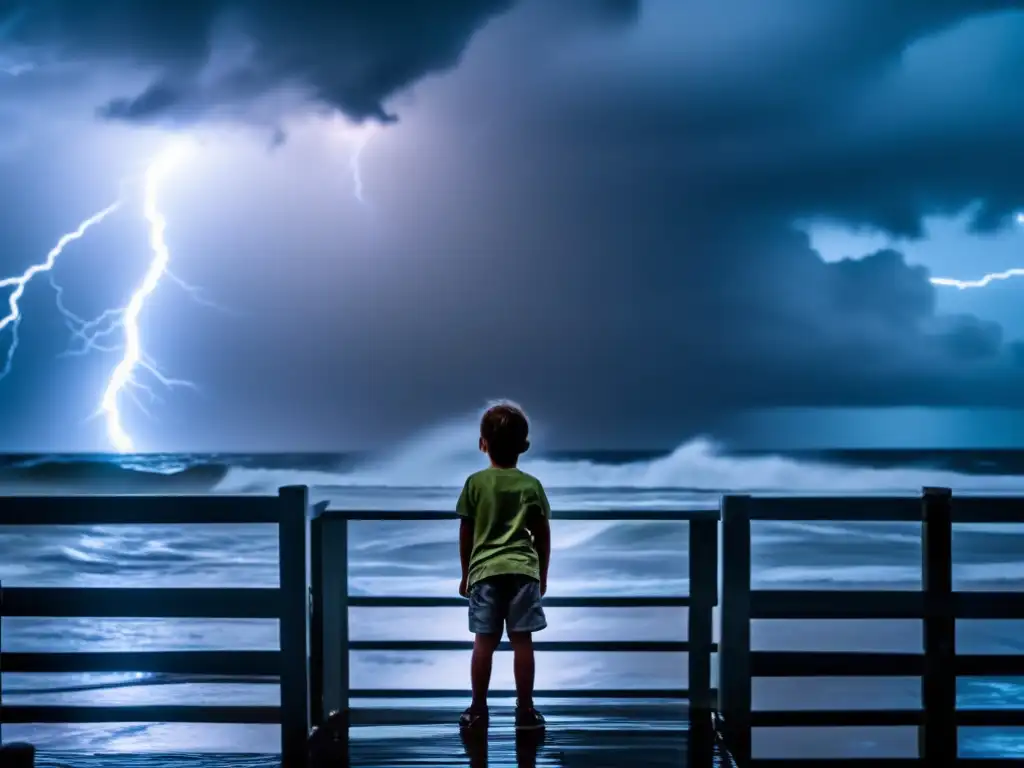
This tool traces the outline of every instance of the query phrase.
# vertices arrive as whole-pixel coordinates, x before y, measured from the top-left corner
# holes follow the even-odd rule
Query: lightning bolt
[[[931,284],[939,286],[955,287],[960,290],[985,287],[994,282],[1006,280],[1015,277],[1024,276],[1024,268],[1013,268],[1001,272],[989,273],[978,279],[974,280],[960,280],[952,278],[942,277],[935,277],[931,278]]]
[[[0,279],[0,288],[12,288],[8,301],[8,312],[0,321],[0,333],[9,327],[11,331],[11,340],[0,375],[0,381],[10,373],[14,358],[19,345],[19,328],[22,317],[20,302],[28,285],[37,274],[51,272],[60,256],[68,245],[82,238],[91,227],[100,223],[120,207],[122,202],[118,201],[81,222],[76,229],[63,235],[48,253],[44,261],[31,266],[18,276]]]
[[[0,371],[0,381],[9,374],[19,342],[18,332],[22,316],[20,302],[28,285],[34,277],[46,271],[55,294],[56,305],[78,346],[65,354],[84,354],[91,351],[122,352],[121,358],[107,381],[95,415],[104,417],[108,441],[120,453],[134,453],[135,444],[125,427],[120,405],[124,395],[131,396],[144,411],[134,392],[139,388],[155,399],[153,391],[138,379],[141,372],[146,372],[166,387],[193,386],[190,382],[170,378],[161,373],[144,351],[140,321],[148,300],[165,279],[172,281],[200,303],[216,307],[198,296],[196,289],[175,276],[169,269],[171,254],[166,238],[167,221],[160,207],[160,190],[165,179],[191,148],[190,144],[176,142],[159,155],[146,169],[143,188],[143,212],[149,228],[149,244],[152,255],[142,280],[124,307],[107,310],[94,319],[86,320],[69,309],[64,301],[64,290],[56,281],[52,272],[57,260],[69,244],[83,237],[94,226],[100,223],[122,206],[121,199],[81,222],[75,230],[62,236],[41,263],[32,266],[19,276],[0,278],[0,289],[10,289],[7,315],[0,319],[0,333],[10,327],[12,336],[3,367]],[[364,203],[360,161],[362,153],[376,131],[369,126],[355,135],[350,161],[355,197]],[[106,340],[119,331],[123,342],[113,345]]]
[[[43,261],[30,267],[19,276],[0,278],[0,288],[11,289],[8,299],[8,312],[0,321],[0,333],[10,327],[11,340],[0,375],[1,380],[10,373],[19,342],[18,330],[23,316],[20,304],[28,285],[36,275],[47,273],[56,297],[56,305],[79,347],[69,350],[68,354],[84,354],[91,351],[122,351],[122,357],[108,379],[97,413],[105,418],[107,437],[112,447],[119,452],[128,453],[134,451],[134,443],[124,426],[120,410],[121,397],[125,394],[132,396],[141,408],[145,409],[135,396],[134,389],[141,389],[156,398],[152,390],[138,379],[139,371],[146,371],[165,387],[192,386],[189,382],[169,378],[160,372],[143,350],[140,318],[147,301],[165,278],[173,281],[198,301],[197,290],[169,272],[170,253],[165,234],[167,223],[159,205],[159,193],[162,182],[184,157],[191,145],[175,142],[158,156],[145,171],[143,211],[149,230],[149,244],[152,255],[144,277],[124,307],[107,310],[94,319],[86,320],[69,309],[64,302],[64,290],[54,279],[53,271],[58,259],[68,246],[122,207],[121,199],[81,222],[76,229],[62,236]],[[121,344],[112,345],[106,340],[119,331],[124,336]]]
[[[187,152],[187,145],[178,143],[173,145],[160,155],[146,171],[144,185],[144,215],[149,225],[149,242],[153,255],[143,280],[119,315],[119,323],[124,333],[123,357],[110,376],[100,404],[100,410],[105,416],[108,440],[118,452],[127,453],[134,452],[134,442],[125,430],[119,407],[120,397],[132,384],[138,385],[136,375],[140,368],[148,371],[165,386],[188,385],[188,382],[167,379],[143,354],[139,319],[147,301],[168,273],[170,253],[165,237],[167,222],[159,207],[159,189],[167,174],[177,166]]]
[[[954,287],[960,290],[983,288],[994,282],[1007,280],[1016,277],[1024,276],[1024,268],[1013,268],[1000,272],[989,273],[976,280],[962,280],[946,277],[930,277],[930,282],[937,286]],[[1017,224],[1024,226],[1024,212],[1016,214],[1015,219]]]
[[[373,126],[366,126],[355,135],[354,144],[349,164],[353,180],[353,194],[360,203],[366,203],[363,194],[363,182],[361,168],[361,157],[364,150],[375,133]]]

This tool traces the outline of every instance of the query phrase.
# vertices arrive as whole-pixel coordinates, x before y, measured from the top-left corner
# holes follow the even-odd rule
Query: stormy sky
[[[1016,408],[1024,404],[1024,277],[965,291],[931,285],[932,275],[969,279],[1024,264],[1024,104],[1024,2],[1005,0],[454,0],[310,2],[219,0],[138,3],[127,0],[0,0],[0,267],[13,276],[42,260],[61,235],[123,194],[125,207],[63,252],[53,270],[65,307],[83,320],[127,304],[151,262],[139,177],[169,143],[187,137],[193,148],[158,187],[172,269],[146,302],[138,319],[145,355],[169,376],[196,384],[168,389],[140,368],[138,389],[118,401],[127,428],[141,450],[308,450],[380,446],[504,395],[523,401],[553,446],[672,446],[750,409]],[[80,349],[44,273],[25,287],[13,370],[0,384],[1,450],[106,450],[104,418],[92,418],[122,352],[117,328],[87,355],[61,354]],[[350,162],[360,142],[361,202]]]

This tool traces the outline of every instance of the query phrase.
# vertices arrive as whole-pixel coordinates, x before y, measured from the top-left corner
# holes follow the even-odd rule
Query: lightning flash
[[[353,194],[360,203],[365,203],[363,192],[363,183],[361,167],[361,157],[364,150],[375,134],[375,125],[367,124],[356,133],[353,140],[353,147],[349,163],[353,181]]]
[[[933,277],[929,280],[934,286],[954,287],[960,290],[983,288],[994,282],[1007,280],[1016,277],[1024,276],[1024,268],[1012,268],[1001,272],[989,273],[976,280],[962,280],[946,277]],[[1015,215],[1015,220],[1018,225],[1024,226],[1024,211]]]
[[[0,321],[0,333],[10,327],[11,339],[3,367],[0,371],[0,381],[10,373],[13,360],[19,344],[19,328],[22,317],[20,302],[28,285],[34,277],[45,272],[51,272],[66,247],[75,241],[81,239],[91,227],[100,223],[118,209],[122,203],[118,201],[81,222],[75,230],[63,235],[49,252],[44,261],[29,267],[20,276],[0,278],[0,288],[8,288],[12,289],[8,297],[8,313]]]
[[[368,145],[378,132],[380,124],[368,122],[357,124],[350,122],[340,116],[334,116],[329,125],[327,138],[333,150],[347,155],[347,169],[351,180],[353,197],[361,204],[366,204],[362,171],[362,159]]]
[[[107,310],[94,319],[87,320],[70,310],[64,300],[64,290],[55,279],[53,270],[65,249],[124,206],[119,200],[82,221],[76,229],[63,235],[43,260],[16,276],[0,277],[0,289],[8,289],[7,314],[0,318],[0,333],[9,332],[10,340],[0,373],[0,381],[10,373],[19,342],[18,332],[23,316],[21,302],[28,286],[36,276],[46,273],[56,298],[56,306],[70,330],[75,346],[67,354],[84,354],[90,352],[121,352],[121,357],[105,385],[96,414],[104,419],[108,442],[119,453],[129,453],[135,451],[135,443],[126,428],[121,410],[125,396],[131,397],[141,409],[146,410],[136,393],[139,389],[155,400],[156,394],[143,380],[144,373],[165,387],[193,386],[190,382],[169,378],[162,373],[144,351],[142,318],[148,301],[164,280],[171,280],[203,304],[193,288],[170,272],[171,253],[165,236],[168,223],[160,207],[161,188],[166,178],[180,163],[192,146],[188,143],[175,142],[158,155],[145,171],[143,182],[143,213],[148,226],[150,257],[142,279],[123,307]],[[364,202],[362,176],[360,162],[363,151],[376,132],[376,125],[366,125],[348,134],[352,147],[349,161],[354,195],[359,202]],[[112,337],[119,337],[121,343],[112,343]],[[3,69],[6,74],[21,74]]]
[[[932,285],[954,287],[961,290],[975,288],[983,288],[994,282],[1006,280],[1015,277],[1024,276],[1024,268],[1012,268],[1001,272],[989,273],[978,279],[974,280],[958,280],[953,278],[941,277],[935,277],[931,278]]]
[[[119,452],[128,453],[134,450],[133,441],[125,430],[119,410],[119,399],[125,388],[136,382],[136,371],[141,367],[149,371],[166,385],[181,383],[167,379],[152,365],[145,360],[142,350],[139,318],[147,300],[156,289],[168,271],[170,253],[165,237],[167,222],[159,208],[158,199],[160,185],[168,173],[180,162],[187,149],[183,144],[175,144],[157,158],[146,172],[144,191],[144,214],[149,226],[149,241],[153,256],[142,282],[125,307],[120,321],[124,332],[124,355],[112,373],[102,398],[100,408],[105,416],[109,441]]]
[[[30,267],[19,276],[0,278],[0,289],[11,289],[8,299],[8,312],[0,321],[0,332],[10,329],[11,339],[0,375],[1,380],[10,373],[19,342],[18,330],[22,319],[21,300],[29,283],[38,275],[47,272],[56,296],[57,307],[75,338],[82,344],[76,352],[122,350],[121,359],[111,374],[104,390],[98,411],[105,419],[107,436],[112,447],[120,453],[132,452],[135,444],[124,427],[120,406],[122,395],[128,393],[134,397],[133,389],[140,388],[155,396],[149,388],[138,380],[139,371],[146,371],[164,386],[191,385],[187,382],[168,378],[150,361],[143,349],[140,319],[146,303],[165,277],[174,280],[191,293],[193,289],[176,278],[169,272],[170,253],[165,237],[167,222],[159,207],[159,191],[164,178],[182,161],[190,146],[184,143],[174,143],[158,156],[146,170],[143,191],[143,212],[149,228],[149,244],[152,255],[142,281],[123,308],[107,310],[93,320],[86,320],[69,310],[63,301],[63,288],[54,280],[53,269],[64,250],[122,207],[123,201],[119,200],[81,222],[76,229],[62,236],[43,261]],[[121,333],[124,343],[115,347],[103,342],[117,331]]]

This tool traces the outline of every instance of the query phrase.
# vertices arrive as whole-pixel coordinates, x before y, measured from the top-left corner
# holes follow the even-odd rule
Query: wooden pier
[[[918,728],[919,756],[905,759],[813,759],[814,766],[885,765],[1022,765],[1019,759],[967,759],[959,756],[958,731],[963,726],[1024,727],[1024,709],[957,709],[956,683],[958,676],[1024,676],[1024,655],[968,655],[956,653],[955,631],[957,619],[1024,619],[1024,593],[953,590],[953,524],[1024,523],[1024,499],[1000,497],[954,497],[949,489],[925,488],[920,498],[897,497],[779,498],[728,496],[723,499],[722,604],[719,709],[727,745],[740,766],[799,766],[799,759],[758,759],[755,738],[757,729],[796,727],[909,726]],[[921,523],[921,591],[751,590],[751,521]],[[751,648],[750,621],[760,619],[857,619],[922,620],[922,652],[918,653],[757,652]],[[751,705],[752,679],[768,677],[921,677],[921,709],[753,711]]]
[[[965,726],[1024,726],[1024,711],[956,708],[957,676],[1024,676],[1024,656],[956,654],[955,633],[957,619],[1024,619],[1024,595],[1006,592],[955,592],[952,587],[952,531],[954,523],[1024,523],[1024,499],[955,497],[946,489],[926,489],[920,498],[795,498],[726,496],[720,511],[555,511],[556,537],[558,521],[670,520],[689,526],[689,594],[669,597],[551,597],[546,606],[583,608],[662,607],[688,611],[688,635],[673,641],[537,641],[540,652],[631,651],[687,654],[687,668],[654,690],[537,690],[537,697],[572,701],[550,710],[551,733],[536,748],[560,765],[707,765],[732,763],[722,744],[741,766],[799,765],[799,757],[771,760],[758,757],[757,734],[762,729],[785,727],[907,726],[919,729],[919,758],[900,760],[814,760],[813,765],[896,764],[1020,764],[1013,760],[958,759],[958,728]],[[305,487],[288,487],[275,496],[0,497],[0,526],[273,523],[279,530],[280,582],[276,589],[9,588],[1,591],[0,616],[164,618],[268,618],[280,621],[279,651],[193,651],[110,653],[16,653],[0,651],[3,672],[145,672],[225,676],[262,675],[280,678],[280,706],[160,706],[118,707],[25,705],[0,701],[0,723],[189,722],[281,724],[282,763],[289,768],[308,765],[308,729],[333,710],[350,711],[352,766],[439,765],[529,764],[529,751],[512,734],[507,712],[497,710],[489,744],[462,743],[452,725],[468,689],[352,689],[348,654],[355,651],[425,652],[469,649],[472,641],[354,640],[349,633],[349,609],[434,608],[465,605],[459,597],[352,595],[349,590],[349,525],[359,521],[452,521],[450,512],[344,512],[310,507]],[[921,523],[923,589],[916,591],[759,590],[751,588],[751,524],[760,521]],[[918,619],[924,624],[921,653],[776,652],[751,649],[751,621],[765,619]],[[921,710],[756,711],[752,706],[752,682],[756,677],[914,677],[921,678]],[[374,726],[418,726],[417,738],[375,737]],[[714,642],[713,609],[720,608],[720,648]],[[451,707],[415,706],[424,699],[448,700]],[[402,708],[373,706],[384,699],[409,702]],[[663,703],[657,714],[643,708],[656,699]],[[494,699],[514,697],[514,691],[495,691]],[[713,663],[716,652],[719,665],[716,690]]]
[[[282,763],[289,766],[304,766],[309,718],[307,659],[307,488],[286,486],[275,496],[138,496],[0,497],[0,526],[275,524],[279,532],[279,588],[9,588],[0,591],[0,617],[95,618],[160,618],[277,619],[280,623],[279,651],[211,651],[22,653],[0,652],[0,669],[5,673],[55,673],[140,672],[202,675],[270,675],[280,677],[280,706],[46,706],[0,703],[0,724],[149,722],[281,724]]]

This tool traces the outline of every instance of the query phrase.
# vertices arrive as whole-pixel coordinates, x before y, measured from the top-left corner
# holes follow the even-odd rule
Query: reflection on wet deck
[[[549,726],[546,732],[515,733],[511,708],[493,708],[490,729],[470,737],[460,735],[457,725],[458,709],[382,710],[357,710],[349,734],[347,761],[343,750],[324,762],[312,764],[311,768],[348,765],[352,768],[399,768],[419,766],[438,768],[582,768],[682,768],[688,765],[689,736],[683,707],[675,708],[671,717],[664,706],[648,710],[634,705],[621,710],[615,708],[555,707],[547,709]],[[49,768],[278,768],[281,760],[276,756],[244,755],[150,755],[106,754],[98,755],[41,753],[36,765]],[[724,765],[716,752],[714,765]]]
[[[631,768],[635,766],[677,768],[687,765],[687,735],[684,730],[587,728],[587,723],[549,729],[546,733],[516,733],[510,724],[493,724],[487,733],[462,737],[452,727],[431,726],[412,736],[397,740],[381,736],[362,738],[354,734],[350,744],[351,765],[361,768],[397,768],[401,766],[468,766],[472,768]]]
[[[635,702],[577,702],[547,705],[543,710],[549,724],[546,733],[515,733],[512,706],[492,706],[490,727],[480,735],[462,736],[455,725],[459,710],[453,706],[441,707],[379,710],[353,709],[349,751],[352,765],[362,768],[381,768],[395,766],[446,766],[539,768],[543,766],[611,768],[644,765],[652,768],[688,766],[688,719],[686,705],[650,704]]]

